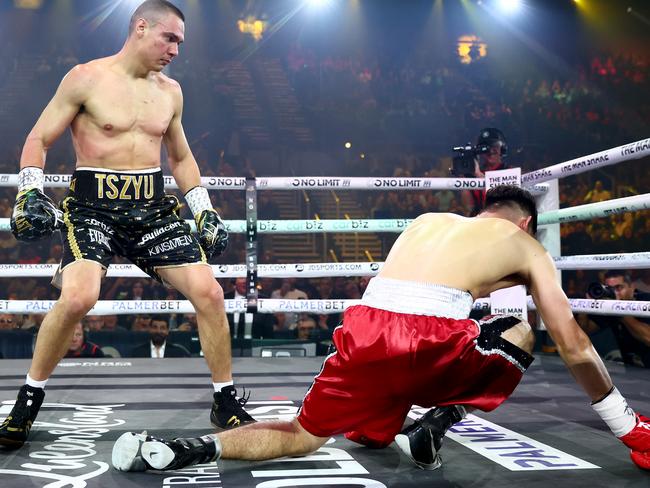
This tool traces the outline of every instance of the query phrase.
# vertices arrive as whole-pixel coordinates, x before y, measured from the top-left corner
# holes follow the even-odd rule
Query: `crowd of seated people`
[[[650,71],[650,64],[646,57],[629,53],[599,53],[556,74],[550,74],[549,69],[526,62],[520,63],[516,72],[498,76],[491,72],[497,70],[489,58],[467,66],[452,60],[445,62],[425,56],[416,61],[408,57],[399,60],[383,58],[381,53],[370,51],[366,56],[318,58],[308,49],[293,45],[286,58],[286,67],[304,106],[319,121],[314,126],[366,135],[374,133],[375,141],[387,139],[392,142],[398,134],[404,141],[439,140],[452,140],[465,132],[474,133],[482,126],[497,126],[522,141],[522,146],[545,148],[544,153],[558,147],[570,147],[580,155],[601,144],[615,144],[623,138],[632,140],[645,136],[642,130],[650,116],[650,108],[640,103]]]

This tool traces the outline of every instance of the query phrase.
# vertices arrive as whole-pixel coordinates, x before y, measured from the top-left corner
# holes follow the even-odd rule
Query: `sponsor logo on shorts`
[[[190,246],[192,242],[191,236],[187,235],[174,238],[163,242],[157,245],[152,248],[148,249],[149,256],[155,256],[167,252],[172,251],[180,247],[185,246]]]
[[[88,228],[88,234],[91,242],[100,244],[110,250],[111,249],[110,242],[109,238],[102,232],[96,229]]]
[[[114,229],[113,229],[105,223],[93,218],[86,218],[83,222],[91,226],[98,227],[106,234],[113,235],[114,233]]]
[[[372,262],[374,263],[370,263],[370,267],[371,271],[377,271],[379,269],[380,265],[378,263]]]
[[[140,241],[137,245],[143,245],[147,242],[165,233],[178,227],[182,226],[183,223],[179,221],[173,222],[161,227],[154,230],[153,231],[143,235]]]

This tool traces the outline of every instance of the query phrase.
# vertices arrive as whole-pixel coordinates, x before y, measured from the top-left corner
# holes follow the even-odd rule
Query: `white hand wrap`
[[[44,184],[44,176],[43,169],[41,168],[30,166],[31,167],[26,167],[21,170],[18,175],[18,191],[20,192],[35,188],[43,192]]]
[[[612,391],[603,399],[591,406],[609,427],[616,437],[624,436],[634,429],[637,421],[635,414],[627,404],[626,400],[614,386]]]
[[[186,201],[194,217],[198,218],[201,213],[205,210],[211,210],[213,209],[211,201],[209,196],[208,191],[205,187],[198,186],[193,188],[184,195]]]

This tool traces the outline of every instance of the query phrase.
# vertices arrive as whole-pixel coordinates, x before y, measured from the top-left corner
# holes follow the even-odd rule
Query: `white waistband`
[[[400,280],[378,277],[374,277],[370,281],[362,299],[362,304],[379,309],[401,313],[420,315],[427,315],[460,319],[468,318],[473,305],[473,298],[469,292],[446,286],[429,283]]]
[[[119,170],[107,168],[91,167],[78,167],[74,170],[79,171],[89,171],[98,172],[109,173],[140,174],[146,174],[160,172],[161,168],[160,167],[140,169],[126,170]]]

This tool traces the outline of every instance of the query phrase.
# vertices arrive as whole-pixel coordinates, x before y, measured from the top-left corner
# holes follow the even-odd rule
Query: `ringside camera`
[[[507,156],[507,145],[504,134],[498,129],[492,128],[486,128],[481,130],[475,146],[468,142],[465,146],[457,146],[452,148],[454,155],[452,161],[452,166],[449,170],[452,176],[463,177],[474,177],[476,161],[478,160],[479,170],[485,171],[481,160],[480,155],[489,153],[492,146],[499,144],[501,157]]]
[[[604,284],[597,282],[593,282],[588,285],[587,289],[587,293],[594,299],[612,299],[616,298],[614,288]]]

